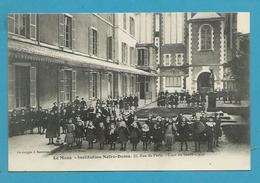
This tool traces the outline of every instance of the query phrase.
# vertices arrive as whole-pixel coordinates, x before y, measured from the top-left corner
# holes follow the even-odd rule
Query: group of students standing
[[[190,105],[195,106],[195,105],[199,106],[200,105],[204,105],[206,101],[206,93],[201,93],[193,91],[193,93],[191,94],[187,91],[178,92],[176,91],[173,93],[169,93],[168,91],[162,92],[164,91],[160,92],[158,96],[157,105],[160,107],[168,107],[173,108],[173,107],[177,108],[180,103],[186,103],[188,106],[189,107]]]
[[[93,149],[95,143],[99,143],[99,149],[102,150],[108,145],[110,150],[116,150],[116,145],[120,144],[120,150],[125,151],[127,147],[127,143],[130,142],[132,146],[132,150],[136,151],[139,143],[142,143],[144,152],[148,150],[148,146],[152,144],[155,151],[159,151],[164,143],[168,150],[171,150],[175,142],[179,141],[181,146],[180,150],[184,150],[183,146],[185,146],[185,150],[188,150],[188,141],[192,139],[194,136],[190,121],[180,113],[176,118],[172,118],[156,116],[157,117],[150,116],[144,121],[139,121],[135,113],[134,104],[121,108],[118,100],[109,99],[105,101],[98,100],[95,105],[87,105],[87,102],[82,97],[81,102],[77,96],[73,102],[67,104],[63,103],[58,107],[55,101],[51,110],[44,110],[40,107],[38,111],[30,108],[26,113],[23,109],[18,116],[15,110],[10,117],[10,132],[10,136],[19,134],[23,134],[27,131],[34,133],[36,127],[39,134],[44,134],[49,141],[47,145],[52,144],[65,145],[69,148],[75,146],[79,148],[82,147],[83,141],[88,141],[88,149]],[[63,140],[61,134],[65,134],[65,138]]]
[[[175,91],[174,93],[169,93],[166,89],[165,93],[164,91],[160,92],[158,96],[157,105],[158,107],[162,107],[177,108],[180,103],[186,103],[188,107],[193,106],[204,106],[206,102],[206,98],[208,94],[204,92],[197,92],[193,91],[191,95],[188,91],[184,91],[184,90],[180,92]],[[219,101],[223,101],[225,103],[229,102],[230,103],[240,104],[242,99],[241,98],[241,92],[240,94],[238,90],[226,90],[222,89],[224,90],[217,90],[211,94],[215,95],[215,99]]]

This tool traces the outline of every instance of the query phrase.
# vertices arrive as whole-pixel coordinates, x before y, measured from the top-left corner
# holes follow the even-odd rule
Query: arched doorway
[[[210,91],[211,87],[211,84],[210,79],[211,73],[209,72],[203,72],[198,76],[197,81],[197,87],[198,91],[202,93],[206,93]]]

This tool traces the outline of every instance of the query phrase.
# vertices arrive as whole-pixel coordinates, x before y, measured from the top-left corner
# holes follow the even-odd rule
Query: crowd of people
[[[37,128],[37,133],[44,134],[48,140],[48,145],[51,144],[65,145],[69,148],[76,147],[81,149],[83,141],[88,141],[88,149],[93,149],[95,143],[99,143],[99,150],[105,149],[108,145],[110,150],[116,150],[119,143],[121,151],[125,151],[127,147],[127,143],[131,143],[133,152],[137,150],[137,144],[142,143],[144,152],[148,150],[148,146],[152,144],[155,151],[159,151],[164,144],[167,148],[167,150],[171,150],[177,140],[180,142],[181,150],[189,150],[187,141],[192,140],[195,142],[195,151],[200,151],[200,141],[208,141],[208,150],[213,150],[213,143],[218,144],[218,139],[221,135],[221,127],[220,129],[221,118],[217,115],[213,118],[206,116],[206,113],[201,113],[199,118],[195,113],[190,120],[180,113],[179,115],[172,118],[156,116],[149,116],[147,120],[143,121],[138,120],[135,110],[138,105],[138,98],[132,97],[134,99],[126,100],[127,104],[120,105],[120,99],[109,99],[105,101],[97,100],[95,105],[89,104],[82,98],[80,102],[78,95],[73,102],[67,104],[63,103],[59,106],[54,101],[53,106],[50,110],[39,107],[39,110],[28,108],[28,111],[22,110],[19,114],[15,109],[11,114],[9,118],[9,136],[21,135],[27,132],[33,133]],[[61,139],[61,134],[65,134],[65,138]]]
[[[164,107],[177,108],[179,104],[184,103],[186,103],[188,107],[192,106],[204,106],[206,102],[207,93],[201,92],[197,92],[193,91],[191,94],[189,91],[184,91],[184,90],[180,92],[175,91],[174,93],[170,93],[167,91],[163,91],[159,93],[157,102],[157,106],[162,107]],[[222,89],[224,90],[217,90],[213,93],[217,101],[222,101],[225,103],[231,103],[240,104],[241,102],[241,94],[237,91],[239,90],[226,90]]]

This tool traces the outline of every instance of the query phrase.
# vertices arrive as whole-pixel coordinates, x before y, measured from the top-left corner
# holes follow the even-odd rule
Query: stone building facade
[[[136,45],[137,41],[135,33],[137,28],[135,22],[136,14],[99,14],[93,13],[91,14],[8,14],[8,39],[9,61],[8,67],[9,71],[8,83],[9,87],[8,93],[9,109],[18,109],[28,107],[26,106],[37,107],[50,108],[54,102],[60,103],[73,101],[76,96],[83,97],[87,102],[92,102],[98,99],[106,99],[109,97],[120,97],[132,95],[140,95],[139,88],[140,86],[136,84],[139,76],[144,76],[148,78],[154,78],[157,74],[144,71],[136,68]]]

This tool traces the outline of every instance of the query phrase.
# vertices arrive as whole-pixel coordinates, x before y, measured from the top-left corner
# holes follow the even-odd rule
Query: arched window
[[[200,29],[200,50],[211,50],[212,48],[212,33],[213,31],[211,26],[209,25],[202,25]]]

